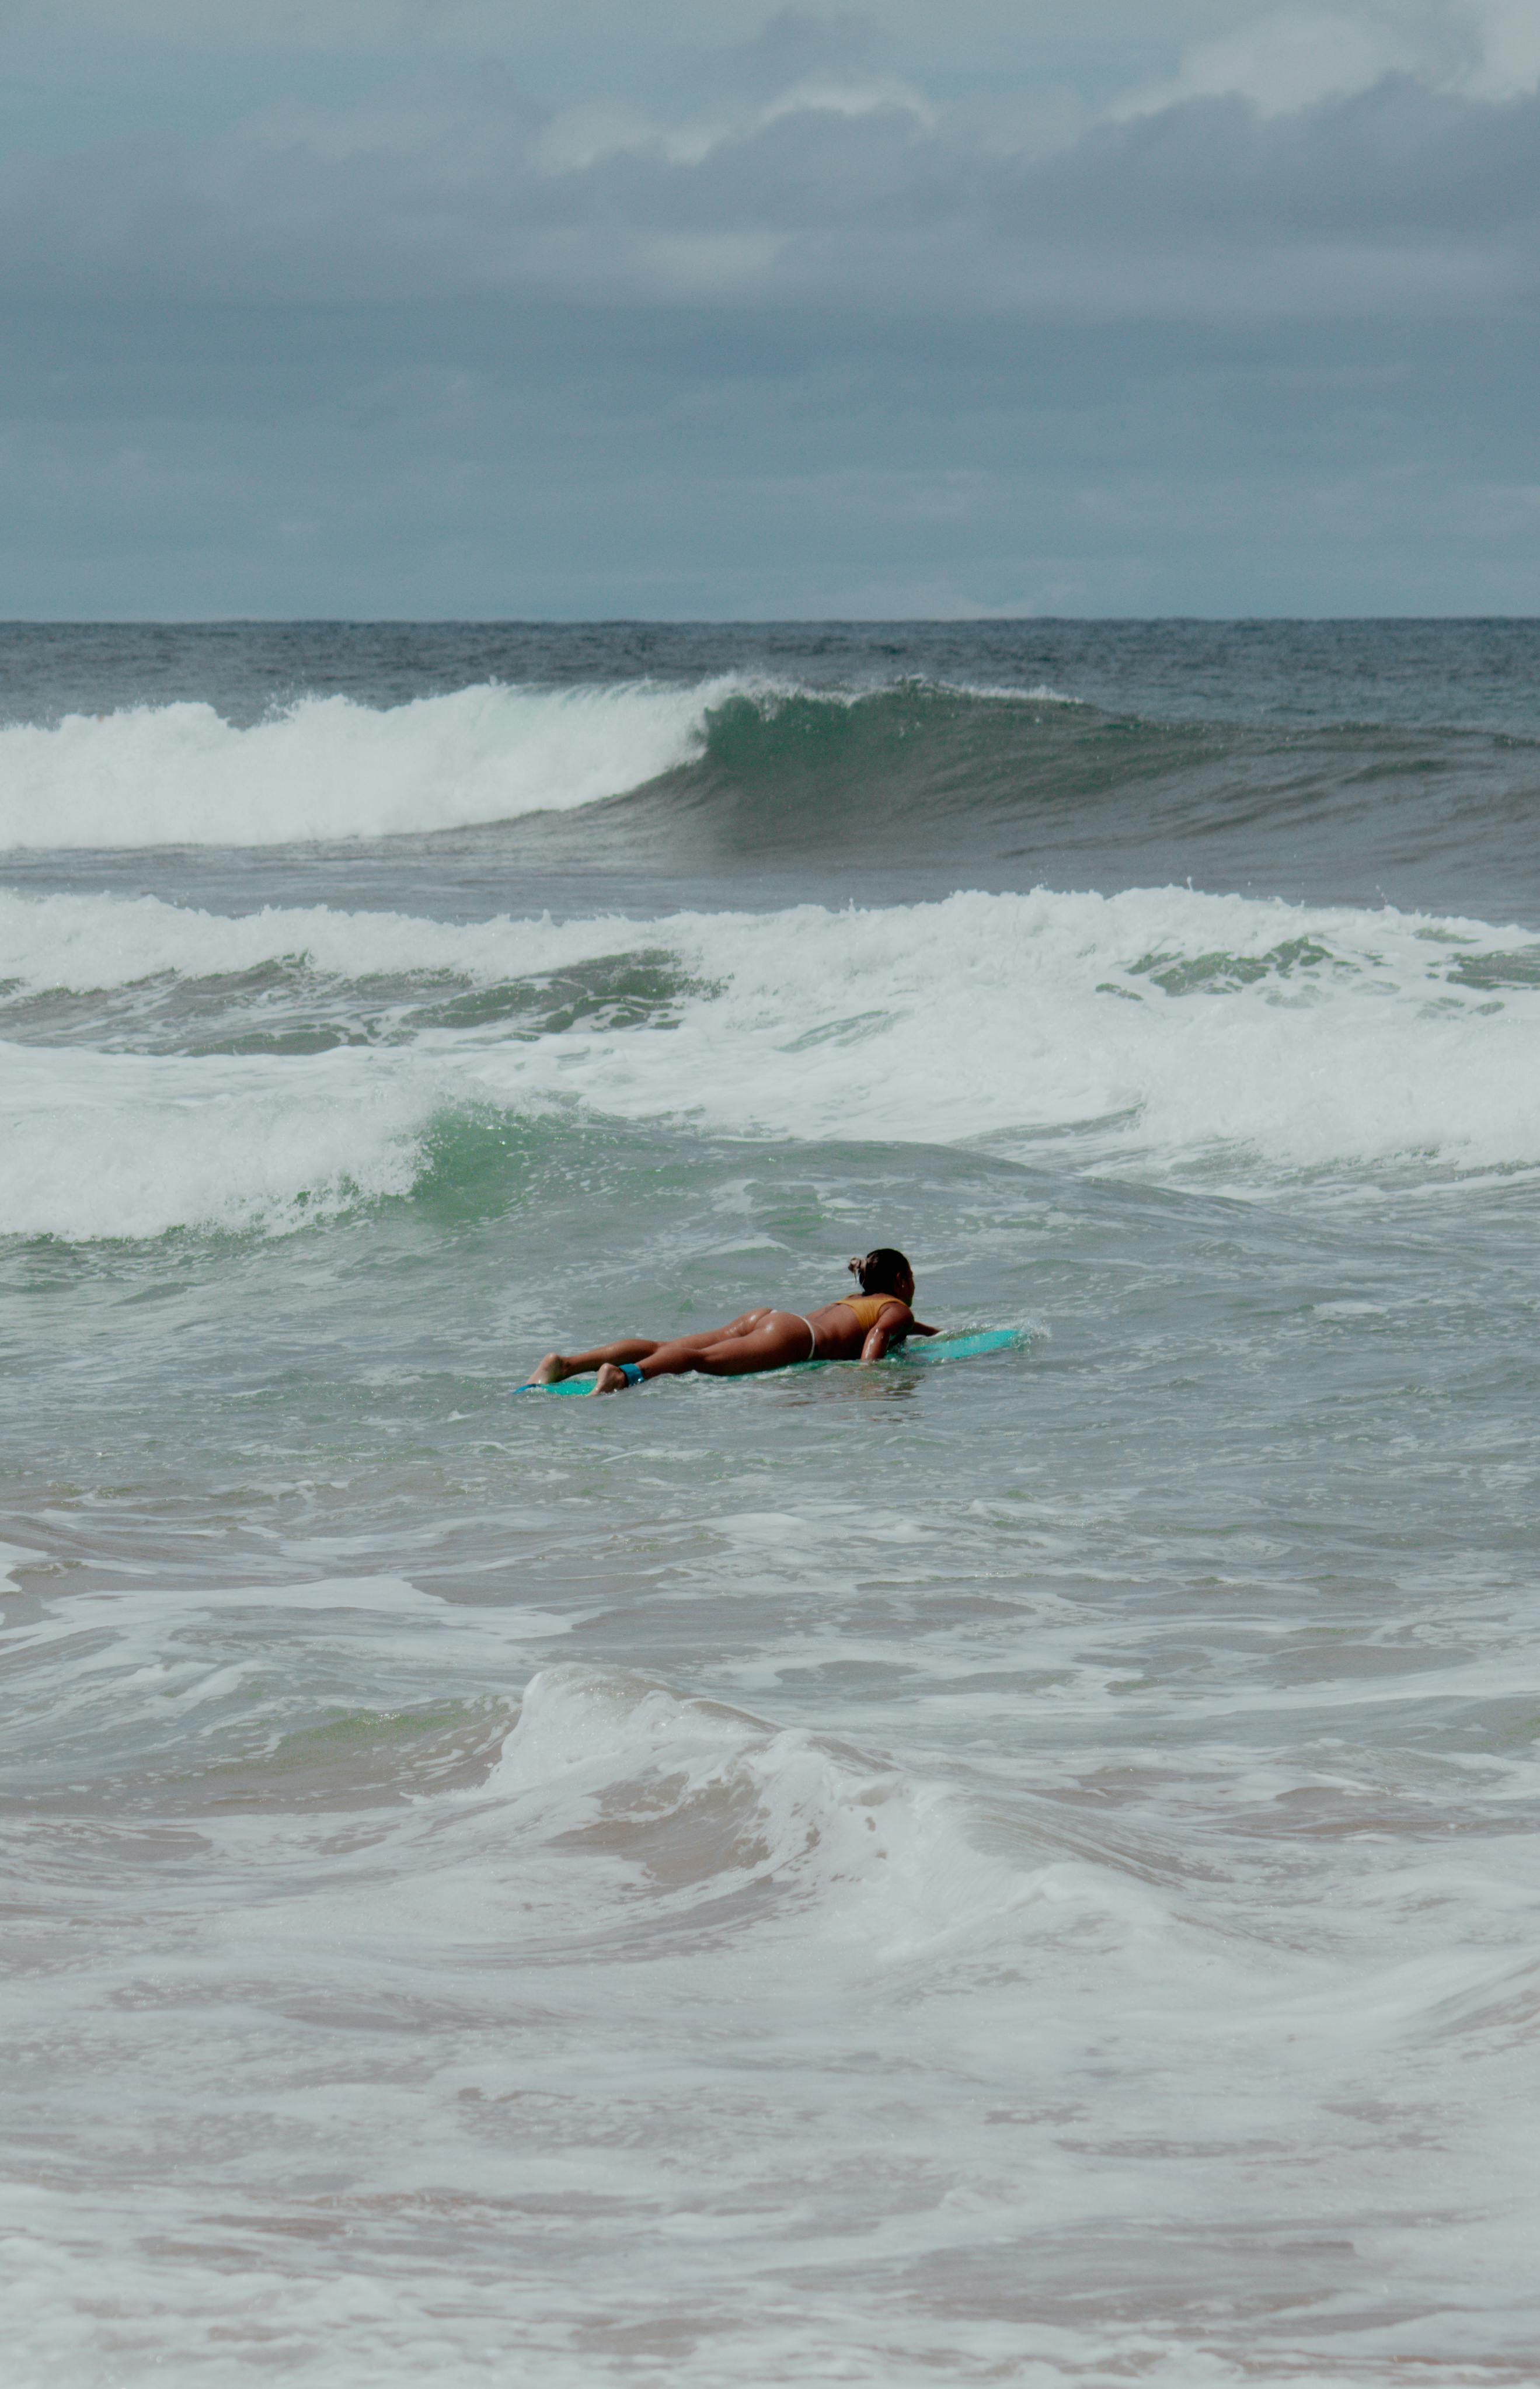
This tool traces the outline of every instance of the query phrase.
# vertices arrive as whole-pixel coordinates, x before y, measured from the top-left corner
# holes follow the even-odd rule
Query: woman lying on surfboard
[[[661,1342],[639,1338],[620,1339],[579,1355],[546,1354],[529,1383],[548,1386],[591,1370],[598,1371],[593,1394],[613,1393],[660,1375],[697,1371],[720,1376],[768,1371],[815,1359],[876,1361],[910,1335],[932,1336],[939,1331],[916,1321],[910,1308],[916,1284],[906,1256],[891,1248],[878,1248],[847,1264],[861,1288],[859,1295],[840,1298],[806,1315],[772,1309],[752,1309],[723,1326]]]

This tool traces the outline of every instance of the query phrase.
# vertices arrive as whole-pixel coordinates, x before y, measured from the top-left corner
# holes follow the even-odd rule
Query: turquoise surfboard
[[[1014,1328],[994,1328],[917,1339],[872,1366],[902,1370],[948,1362],[1023,1347],[1029,1341],[1029,1331]],[[549,1386],[529,1383],[510,1389],[515,1395],[532,1392],[565,1397],[590,1395],[595,1379],[587,1373]],[[777,1371],[745,1373],[787,1374],[799,1371],[861,1365],[856,1362],[811,1360]]]

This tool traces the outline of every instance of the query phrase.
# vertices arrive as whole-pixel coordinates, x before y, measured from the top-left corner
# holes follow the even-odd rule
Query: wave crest
[[[252,727],[236,728],[202,702],[136,708],[96,718],[70,715],[52,728],[13,723],[0,728],[0,848],[116,849],[181,845],[243,847],[365,838],[439,830],[583,806],[636,787],[704,752],[706,710],[735,683],[678,688],[635,683],[552,691],[484,684],[379,710],[337,696],[306,698]]]
[[[671,1917],[698,1928],[705,1908],[719,1931],[757,1927],[783,1913],[820,1912],[825,1954],[878,1948],[889,1959],[979,1935],[991,1942],[1023,1935],[1025,1910],[1037,1910],[1052,1928],[1092,1910],[1137,1924],[1154,1905],[1139,1887],[1014,1833],[1012,1855],[983,1847],[965,1802],[942,1782],[923,1780],[830,1737],[770,1722],[716,1700],[682,1695],[629,1671],[567,1663],[542,1669],[527,1685],[518,1721],[484,1793],[516,1803],[528,1828],[615,1871],[615,1888],[645,1910],[649,1934]]]
[[[1025,1156],[1264,1194],[1291,1181],[1393,1168],[1414,1176],[1540,1165],[1540,1100],[1527,1065],[1540,995],[1534,946],[1482,922],[1154,889],[1100,894],[957,895],[938,902],[855,910],[485,922],[464,927],[398,914],[270,911],[230,921],[144,899],[0,897],[0,948],[14,957],[0,1017],[0,1135],[8,1139],[0,1233],[143,1236],[177,1225],[282,1229],[380,1196],[439,1188],[459,1144],[448,1122],[572,1118],[679,1126],[712,1135],[942,1143],[981,1140]]]
[[[1110,714],[1045,688],[1012,691],[910,680],[843,692],[732,673],[675,686],[643,681],[558,689],[486,683],[381,709],[338,696],[307,698],[248,729],[192,702],[0,729],[0,849],[261,848],[476,831],[536,867],[600,868],[629,881],[680,868],[740,873],[771,859],[852,888],[874,868],[922,872],[922,886],[1026,885],[1039,876],[1102,887],[1155,884],[1193,872],[1210,883],[1392,895],[1483,910],[1514,885],[1513,836],[1528,816],[1536,750],[1484,733],[1176,722]],[[580,816],[556,837],[550,817]]]

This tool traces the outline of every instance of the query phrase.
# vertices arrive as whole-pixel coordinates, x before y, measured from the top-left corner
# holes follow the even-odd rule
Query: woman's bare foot
[[[550,1352],[542,1358],[528,1382],[536,1385],[548,1385],[562,1382],[574,1372],[564,1356],[556,1352]]]
[[[629,1382],[618,1365],[611,1362],[604,1362],[598,1369],[592,1391],[593,1395],[608,1394],[624,1388]]]

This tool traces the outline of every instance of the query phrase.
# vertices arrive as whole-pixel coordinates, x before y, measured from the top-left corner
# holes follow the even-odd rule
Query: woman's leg
[[[561,1382],[569,1377],[597,1368],[605,1362],[640,1361],[660,1348],[655,1340],[631,1338],[618,1340],[584,1353],[570,1356],[553,1351],[543,1356],[528,1382],[536,1385],[548,1385]]]
[[[553,1352],[543,1356],[528,1382],[534,1384],[556,1384],[573,1375],[598,1369],[605,1363],[640,1362],[665,1348],[663,1342],[652,1339],[632,1338],[617,1340],[575,1356]],[[742,1314],[727,1325],[666,1340],[670,1348],[676,1344],[703,1349],[751,1332],[757,1324],[773,1314],[762,1309]]]
[[[805,1321],[794,1313],[772,1311],[760,1314],[757,1323],[706,1343],[704,1339],[680,1339],[655,1348],[640,1364],[643,1379],[694,1371],[719,1375],[746,1373],[783,1367],[811,1357],[811,1334]],[[625,1382],[617,1365],[601,1366],[594,1388],[596,1395],[617,1390]]]

